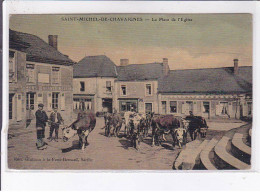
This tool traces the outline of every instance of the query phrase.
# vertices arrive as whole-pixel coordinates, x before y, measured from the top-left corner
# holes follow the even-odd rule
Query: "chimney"
[[[234,60],[234,74],[237,75],[239,70],[238,63],[238,59],[234,59],[233,62]]]
[[[120,66],[125,66],[129,64],[129,59],[120,59]]]
[[[49,45],[56,49],[57,50],[58,43],[57,40],[58,39],[58,35],[49,35],[49,37],[48,35]]]
[[[163,58],[163,72],[164,76],[167,76],[169,73],[169,69],[170,71],[168,63],[168,58]]]

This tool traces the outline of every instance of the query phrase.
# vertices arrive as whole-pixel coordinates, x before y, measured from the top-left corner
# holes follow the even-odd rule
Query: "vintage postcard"
[[[9,20],[9,120],[7,158],[8,169],[20,170],[173,170],[251,170],[251,142],[253,109],[252,98],[252,47],[252,14],[240,14],[85,14],[77,15],[33,14],[11,14]]]

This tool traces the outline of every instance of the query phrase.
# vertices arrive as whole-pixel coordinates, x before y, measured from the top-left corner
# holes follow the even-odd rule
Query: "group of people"
[[[45,135],[45,131],[46,123],[48,122],[50,129],[49,137],[47,139],[50,141],[55,140],[53,141],[58,142],[58,136],[59,128],[60,124],[64,124],[64,121],[61,115],[58,111],[57,107],[54,107],[52,112],[51,113],[49,119],[46,113],[43,109],[44,105],[41,103],[39,104],[38,105],[38,109],[35,114],[36,118],[36,123],[37,139],[36,146],[38,150],[43,150],[47,148],[47,145],[45,141],[44,142]],[[54,132],[55,132],[55,136],[54,138],[52,137],[53,133]]]

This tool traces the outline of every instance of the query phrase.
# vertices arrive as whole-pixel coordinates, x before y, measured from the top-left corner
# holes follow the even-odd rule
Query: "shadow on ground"
[[[72,142],[72,146],[71,147],[62,149],[62,153],[66,153],[71,151],[74,150],[80,150],[81,149],[79,144],[79,140],[75,140]]]

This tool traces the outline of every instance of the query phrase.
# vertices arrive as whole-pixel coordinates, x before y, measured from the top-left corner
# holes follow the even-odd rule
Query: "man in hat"
[[[36,118],[36,122],[37,138],[37,144],[36,142],[37,149],[41,150],[46,149],[46,144],[43,140],[44,137],[45,139],[45,130],[46,122],[48,121],[48,117],[46,113],[43,109],[44,105],[41,103],[39,104],[38,105],[38,109],[35,114]]]
[[[48,138],[51,142],[53,138],[52,137],[53,132],[55,131],[55,136],[54,141],[58,142],[58,134],[59,126],[60,124],[64,124],[64,120],[62,119],[61,114],[57,111],[57,107],[55,107],[54,106],[53,111],[50,115],[50,133]]]

